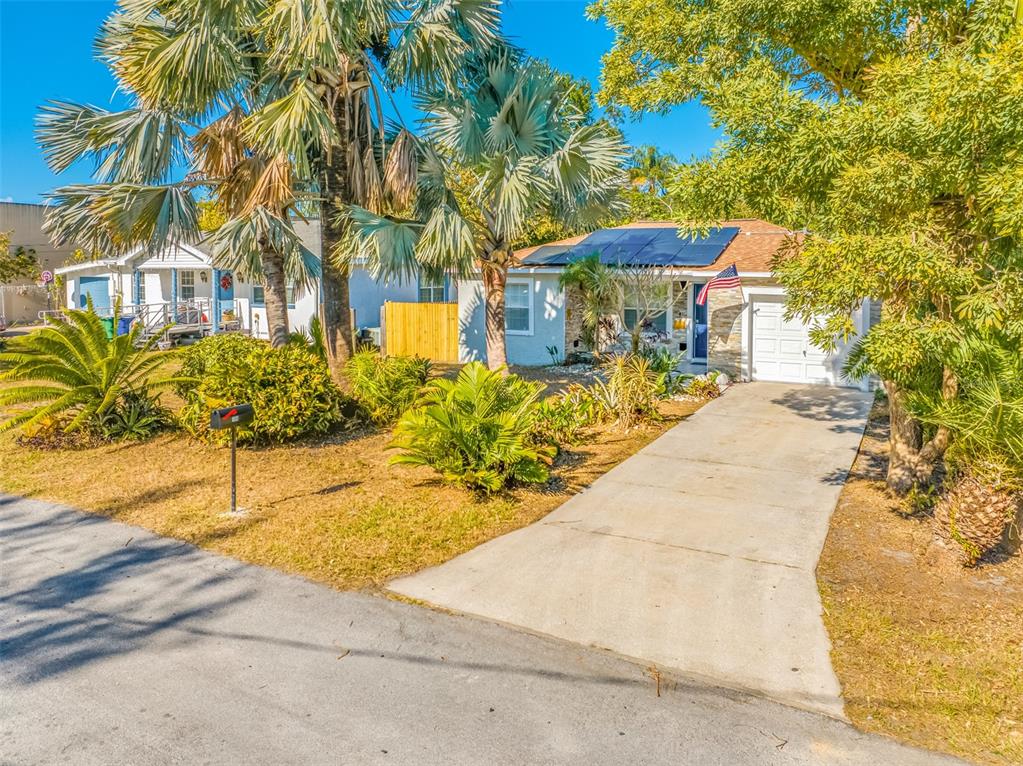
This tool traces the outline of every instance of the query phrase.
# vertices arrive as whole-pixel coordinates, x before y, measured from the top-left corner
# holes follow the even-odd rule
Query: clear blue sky
[[[36,202],[57,185],[89,181],[90,166],[75,167],[58,178],[45,165],[33,134],[33,121],[39,105],[49,98],[85,102],[108,108],[119,108],[125,104],[115,94],[115,85],[104,65],[95,60],[91,47],[100,24],[113,8],[113,0],[0,0],[0,201]],[[601,22],[589,22],[584,16],[585,3],[580,0],[507,0],[504,10],[504,32],[531,55],[549,60],[556,68],[590,80],[597,89],[601,55],[611,47],[613,36]],[[652,143],[684,159],[707,152],[716,139],[705,110],[697,104],[680,106],[667,116],[648,115],[638,122],[628,122],[623,126],[628,141],[635,145]]]

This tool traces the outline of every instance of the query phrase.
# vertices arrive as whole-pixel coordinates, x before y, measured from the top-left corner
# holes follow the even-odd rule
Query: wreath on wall
[[[227,273],[221,276],[220,281],[220,288],[225,291],[231,289],[233,282],[231,274]]]

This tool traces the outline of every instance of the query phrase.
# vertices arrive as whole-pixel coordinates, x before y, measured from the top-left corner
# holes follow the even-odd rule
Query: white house
[[[810,342],[807,324],[783,318],[785,291],[771,271],[770,262],[791,232],[758,219],[727,220],[705,237],[679,239],[676,223],[637,222],[518,251],[515,255],[520,266],[510,271],[506,291],[506,344],[510,365],[546,365],[580,347],[581,314],[578,296],[559,287],[559,276],[567,263],[596,251],[604,262],[654,267],[667,283],[662,313],[648,323],[648,340],[684,354],[690,370],[716,369],[741,379],[868,387],[868,382],[848,381],[842,375],[850,344],[843,344],[835,354],[826,353]],[[458,282],[461,361],[486,360],[482,280],[474,277]],[[697,302],[698,291],[715,275],[734,264],[742,287],[710,291],[705,306]],[[867,331],[879,306],[869,304],[855,311],[854,322],[860,333]],[[639,310],[626,299],[625,316]]]
[[[263,287],[216,268],[209,253],[202,244],[181,243],[154,255],[140,249],[126,255],[66,265],[55,270],[65,279],[67,306],[84,307],[89,299],[100,314],[111,313],[116,300],[120,299],[123,315],[137,316],[151,329],[158,329],[173,320],[175,335],[202,335],[223,330],[241,330],[263,338],[268,337]],[[433,300],[446,300],[446,291],[438,294],[430,284],[377,282],[362,268],[354,268],[350,278],[351,303],[357,328],[380,327],[380,308],[385,300],[414,302],[427,297]],[[318,283],[309,288],[289,284],[289,325],[293,331],[303,331],[318,313],[320,297]],[[314,219],[307,222],[295,221],[295,227],[305,246],[319,257],[320,251],[319,222]]]

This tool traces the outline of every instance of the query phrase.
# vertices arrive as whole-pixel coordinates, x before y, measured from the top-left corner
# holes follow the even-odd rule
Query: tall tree
[[[119,113],[70,102],[52,102],[43,108],[38,121],[38,136],[49,165],[58,173],[84,157],[95,159],[97,183],[60,187],[50,197],[57,203],[47,216],[47,225],[58,241],[75,242],[105,253],[125,252],[141,245],[155,251],[176,240],[197,240],[200,236],[196,191],[205,186],[228,218],[209,239],[217,263],[250,279],[265,281],[268,324],[273,344],[282,345],[288,337],[286,281],[308,282],[319,273],[319,264],[297,237],[290,218],[310,180],[308,153],[324,143],[332,125],[308,83],[270,68],[265,31],[267,4],[256,0],[211,3],[200,0],[169,0],[146,2],[124,0],[103,26],[96,48],[133,104]]]
[[[271,65],[284,72],[296,72],[316,94],[332,125],[325,144],[311,143],[317,154],[311,157],[319,193],[321,251],[323,255],[322,316],[328,360],[334,377],[341,381],[345,361],[354,352],[348,289],[349,263],[330,255],[344,249],[351,236],[348,208],[352,204],[378,215],[408,211],[415,188],[417,159],[412,135],[403,125],[385,133],[383,104],[398,88],[414,94],[437,87],[459,90],[465,57],[480,53],[498,40],[500,0],[365,0],[356,4],[316,0],[282,0],[270,4],[271,13],[265,24],[273,53]]]
[[[635,187],[651,195],[663,195],[666,191],[667,185],[677,165],[677,160],[672,154],[662,151],[655,146],[649,145],[635,147],[629,161],[628,168],[629,179]]]
[[[420,268],[468,272],[478,268],[484,284],[487,362],[492,370],[506,366],[505,327],[505,291],[508,269],[513,265],[515,244],[535,219],[547,214],[581,227],[594,226],[612,210],[623,176],[624,148],[617,133],[602,123],[588,124],[570,102],[571,91],[550,74],[549,67],[530,60],[514,49],[500,46],[481,59],[463,91],[438,90],[420,101],[427,140],[421,147],[415,214],[410,218],[377,215],[358,207],[350,208],[359,238],[356,253],[366,257],[378,275],[398,275]]]
[[[757,215],[808,234],[793,239],[774,267],[788,290],[788,313],[810,321],[812,339],[827,349],[853,334],[851,313],[867,299],[882,300],[882,320],[856,343],[849,374],[878,374],[887,390],[892,422],[888,484],[899,492],[929,479],[950,438],[947,427],[923,428],[906,406],[912,393],[938,392],[949,401],[959,396],[956,375],[947,363],[950,350],[977,327],[998,328],[1018,342],[1023,336],[1023,159],[1023,40],[1014,3],[930,0],[912,5],[872,0],[825,4],[786,0],[765,4],[728,0],[713,3],[634,0],[597,0],[590,14],[605,17],[617,36],[613,50],[604,57],[602,100],[630,110],[660,110],[699,97],[725,134],[721,145],[710,157],[685,167],[671,200],[679,217],[696,227],[740,213]]]

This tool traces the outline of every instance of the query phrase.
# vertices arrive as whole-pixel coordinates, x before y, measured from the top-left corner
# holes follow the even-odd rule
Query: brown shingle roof
[[[765,273],[770,271],[770,261],[791,232],[784,228],[759,219],[733,219],[720,222],[721,227],[738,227],[740,231],[713,263],[702,267],[687,267],[689,271],[717,272],[734,264],[740,273]],[[553,246],[570,246],[580,243],[587,235],[583,234],[561,240],[521,249],[514,254],[519,261],[542,247]],[[627,229],[663,227],[667,225],[674,225],[674,221],[637,221],[614,228]]]

